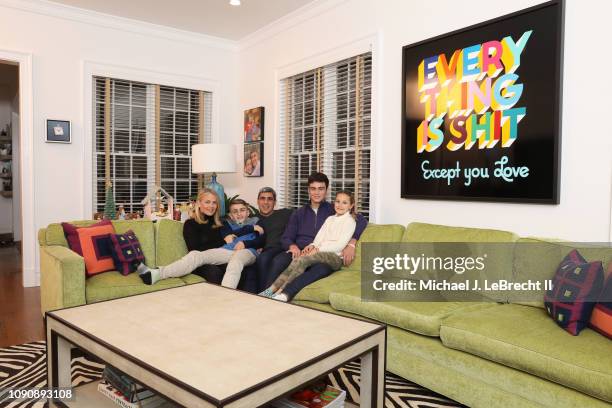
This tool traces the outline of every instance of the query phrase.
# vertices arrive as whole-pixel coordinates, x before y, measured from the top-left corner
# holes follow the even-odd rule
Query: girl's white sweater
[[[336,215],[328,217],[315,237],[313,244],[321,252],[333,252],[340,255],[354,234],[356,223],[351,214],[348,212],[340,216]]]

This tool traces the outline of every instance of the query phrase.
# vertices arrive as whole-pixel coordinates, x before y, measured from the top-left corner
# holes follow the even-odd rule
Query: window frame
[[[100,149],[99,137],[104,137],[104,130],[108,124],[98,122],[100,100],[97,89],[98,81],[104,81],[108,78],[112,83],[111,87],[110,108],[112,122],[110,126],[111,148],[110,154],[111,178],[114,188],[115,202],[117,206],[124,205],[127,212],[142,211],[140,203],[154,185],[161,185],[169,180],[173,183],[174,188],[167,191],[175,197],[175,203],[186,201],[196,193],[203,178],[191,173],[191,146],[196,143],[209,143],[213,140],[211,119],[214,115],[215,99],[210,91],[147,83],[137,80],[127,80],[120,78],[97,75],[92,75],[91,79],[92,129],[93,133],[91,147],[92,160],[91,175],[92,185],[88,188],[91,193],[91,205],[88,210],[94,213],[103,211],[105,196],[99,184],[106,185],[106,172],[102,170],[98,163],[106,160],[106,152]],[[172,130],[166,133],[172,136],[173,151],[171,155],[163,154],[157,147],[160,143],[156,136],[162,120],[161,115],[157,114],[158,107],[161,103],[161,94],[155,90],[163,88],[173,93],[173,102],[171,107],[173,124]],[[133,152],[132,135],[136,132],[144,132],[145,152]],[[127,130],[116,126],[116,109],[118,105],[127,109]],[[142,178],[135,178],[134,158],[146,158],[146,176]],[[174,161],[172,178],[162,177],[163,170],[159,167],[163,156]],[[144,128],[134,129],[132,117],[135,108],[144,108]],[[127,157],[129,162],[127,177],[117,177],[117,157]],[[145,105],[134,105],[133,100],[133,90],[136,86],[145,88]],[[187,119],[187,132],[176,132],[176,111],[184,113]],[[127,151],[117,151],[116,146],[118,140],[115,136],[118,131],[127,133]],[[177,179],[178,159],[186,160],[188,179]],[[176,95],[179,90],[187,93],[187,109],[177,109]],[[129,87],[127,103],[118,99],[115,94],[118,84]],[[178,155],[176,150],[177,136],[186,136],[187,150]],[[120,197],[121,189],[116,187],[128,182],[129,201]],[[182,194],[177,190],[179,182],[187,183],[187,192]],[[196,133],[192,132],[191,122],[195,115],[198,122]],[[141,182],[145,183],[144,192],[138,192],[134,185]],[[193,94],[198,96],[197,106],[192,109]],[[202,100],[208,103],[202,110],[199,105]],[[200,138],[200,126],[202,126],[202,135]],[[106,100],[102,100],[102,105],[106,105]]]
[[[336,190],[345,188],[355,192],[355,185],[359,184],[359,191],[363,196],[357,198],[358,204],[366,202],[358,210],[373,219],[374,208],[371,191],[373,169],[373,100],[374,56],[370,48],[369,50],[320,67],[284,77],[279,80],[278,104],[279,108],[279,130],[278,149],[280,153],[280,165],[277,171],[277,182],[280,206],[297,207],[307,204],[308,200],[305,177],[293,177],[296,172],[299,176],[304,172],[310,173],[318,168],[330,178],[329,199]],[[343,170],[349,169],[339,177],[332,165],[334,154],[341,154],[345,157],[355,151],[354,138],[348,135],[357,119],[355,115],[350,115],[351,106],[347,106],[347,118],[338,118],[338,107],[337,100],[339,95],[349,95],[356,92],[354,85],[344,90],[336,90],[332,93],[327,87],[324,79],[336,75],[336,70],[344,64],[351,68],[351,64],[355,64],[357,57],[363,57],[366,62],[368,71],[366,79],[364,72],[360,73],[361,83],[360,89],[363,94],[369,96],[369,101],[359,120],[361,128],[360,133],[364,132],[364,126],[369,126],[366,130],[367,147],[361,143],[359,158],[367,157],[367,178],[362,176],[360,180],[354,177],[345,178],[347,174],[355,174],[355,169],[350,173],[350,168],[344,165]],[[327,99],[322,103],[324,111],[321,115],[321,144],[319,158],[314,159],[318,150],[315,142],[314,149],[295,151],[293,149],[297,133],[304,139],[304,129],[316,127],[316,123],[306,123],[304,108],[311,98],[305,99],[306,90],[289,89],[289,81],[302,81],[302,88],[306,87],[305,76],[316,76],[319,71],[322,77],[320,93],[324,94]],[[337,126],[345,124],[347,145],[339,148]],[[302,122],[295,125],[296,112],[293,106],[302,104]],[[309,165],[297,163],[291,158],[311,156]],[[359,166],[359,170],[363,171],[364,166],[354,162],[354,154],[350,166]],[[337,87],[339,80],[335,77],[332,84]],[[331,113],[335,116],[331,120],[324,116]],[[354,75],[349,75],[347,81],[354,80]],[[297,143],[304,145],[304,140],[298,140]],[[291,140],[287,141],[288,134]],[[315,166],[316,161],[321,162]]]

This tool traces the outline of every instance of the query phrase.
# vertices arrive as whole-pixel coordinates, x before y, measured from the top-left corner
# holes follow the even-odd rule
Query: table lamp
[[[229,144],[222,144],[208,143],[206,144],[197,144],[192,146],[192,172],[195,174],[212,173],[212,181],[205,186],[216,192],[219,197],[220,216],[225,216],[225,202],[224,187],[216,181],[217,173],[236,173],[236,149],[235,145]]]

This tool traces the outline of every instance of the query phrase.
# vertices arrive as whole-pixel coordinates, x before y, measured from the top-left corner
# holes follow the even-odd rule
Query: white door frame
[[[39,286],[39,277],[36,266],[36,228],[34,204],[34,170],[33,147],[33,129],[32,54],[10,50],[0,49],[0,60],[14,62],[19,64],[19,80],[20,138],[21,193],[22,254],[23,287]]]

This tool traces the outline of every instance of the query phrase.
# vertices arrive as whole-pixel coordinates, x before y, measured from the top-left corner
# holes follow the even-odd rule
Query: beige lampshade
[[[209,173],[231,173],[236,172],[236,149],[235,145],[229,144],[197,144],[192,146],[192,172],[196,174]]]

